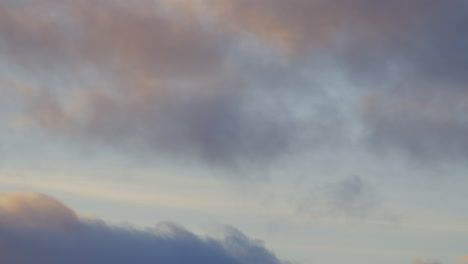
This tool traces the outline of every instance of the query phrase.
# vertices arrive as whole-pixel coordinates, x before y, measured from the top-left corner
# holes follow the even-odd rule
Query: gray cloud
[[[36,88],[22,96],[26,106],[24,114],[41,127],[70,137],[103,143],[108,146],[160,154],[194,157],[210,164],[225,165],[265,164],[299,147],[314,149],[319,146],[348,143],[350,129],[342,115],[351,115],[351,122],[360,122],[366,133],[358,143],[385,150],[395,148],[414,157],[432,160],[447,157],[466,157],[466,97],[467,78],[466,25],[468,14],[466,2],[462,0],[438,1],[417,1],[323,0],[211,1],[112,1],[4,1],[0,1],[0,53],[9,69],[6,73],[24,82],[32,82]],[[318,82],[324,66],[345,73],[360,101],[345,97],[333,98],[334,87]]]
[[[172,223],[163,223],[154,228],[143,230],[112,226],[98,220],[81,220],[75,213],[60,202],[43,194],[33,193],[0,193],[0,261],[5,264],[74,263],[207,263],[246,264],[277,264],[282,263],[258,241],[250,239],[239,231],[233,228],[228,229],[224,239],[202,238]]]
[[[16,72],[14,76],[32,82],[34,89],[22,98],[27,107],[22,113],[41,127],[76,139],[99,142],[120,149],[194,157],[221,166],[270,162],[300,142],[306,127],[308,140],[315,143],[323,141],[340,118],[320,115],[326,111],[337,115],[336,111],[325,110],[319,98],[327,98],[327,94],[308,84],[296,82],[297,87],[290,87],[290,80],[296,76],[281,66],[271,66],[265,55],[255,54],[260,49],[241,44],[245,40],[227,29],[219,28],[192,12],[176,8],[172,2],[146,0],[129,3],[101,1],[61,1],[44,0],[39,3],[0,1],[0,31],[4,37],[0,45],[0,53]],[[292,107],[299,98],[310,98],[301,104],[313,109],[304,122],[293,113]],[[274,77],[277,81],[267,83],[264,78]]]
[[[331,209],[334,214],[342,214],[355,217],[362,217],[368,215],[377,205],[379,201],[371,186],[360,177],[358,176],[352,176],[329,186],[330,193],[329,196],[329,201],[331,205]]]
[[[418,161],[460,161],[465,159],[467,154],[468,140],[465,135],[468,131],[468,124],[464,117],[467,110],[468,102],[465,98],[466,91],[461,89],[451,92],[449,86],[446,91],[441,91],[439,86],[435,89],[428,82],[426,91],[415,89],[404,89],[376,92],[368,95],[363,104],[363,116],[366,123],[370,128],[369,138],[372,148],[380,150],[402,150]]]
[[[468,126],[464,117],[468,110],[466,97],[468,84],[464,71],[468,66],[468,55],[465,49],[467,43],[464,37],[467,33],[465,25],[468,18],[468,9],[465,1],[449,1],[445,3],[431,3],[433,10],[429,20],[420,21],[417,29],[394,56],[398,60],[396,73],[388,83],[383,83],[384,89],[373,89],[363,96],[363,120],[368,129],[371,146],[382,150],[393,149],[401,150],[419,161],[457,161],[466,159],[468,152],[466,152]]]
[[[306,191],[301,188],[300,193],[307,193],[307,196],[300,195],[297,201],[297,206],[296,211],[299,215],[309,217],[312,219],[330,218],[349,220],[363,220],[372,219],[387,223],[395,223],[398,219],[398,217],[385,208],[384,199],[376,189],[366,180],[359,176],[351,176],[340,180],[329,183],[318,188],[310,188]]]
[[[436,1],[373,1],[365,0],[337,1],[307,0],[272,1],[236,1],[235,5],[227,1],[209,1],[229,25],[233,24],[239,32],[246,28],[261,38],[286,49],[291,59],[298,63],[309,60],[321,63],[324,58],[332,61],[335,68],[345,72],[352,86],[358,86],[356,92],[361,95],[363,107],[352,115],[361,122],[367,134],[361,139],[364,143],[382,150],[397,149],[420,161],[467,159],[467,123],[465,119],[467,112],[466,94],[468,85],[466,70],[468,66],[467,39],[468,5],[464,0]],[[352,105],[346,105],[350,111],[355,111]]]

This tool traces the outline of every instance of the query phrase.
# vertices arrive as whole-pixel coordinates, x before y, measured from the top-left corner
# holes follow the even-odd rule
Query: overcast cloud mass
[[[121,201],[127,210],[138,210],[130,202],[159,207],[156,214],[189,221],[188,225],[237,224],[257,234],[264,232],[291,261],[299,250],[297,263],[352,263],[386,258],[389,263],[402,260],[390,256],[402,256],[408,262],[434,264],[465,261],[458,247],[467,241],[467,208],[460,201],[466,200],[468,145],[468,1],[462,0],[121,0],[0,0],[0,189],[34,189],[82,207],[96,204],[85,199]],[[13,252],[0,257],[5,263],[157,263],[281,263],[271,252],[233,229],[224,240],[204,239],[172,224],[150,231],[122,228],[96,221],[84,221],[59,202],[39,194],[8,194],[3,198],[16,205],[5,204],[0,214],[2,252]],[[95,209],[107,216],[122,220],[127,214]],[[350,222],[374,226],[358,233]],[[157,190],[172,198],[157,200],[151,194]],[[362,249],[339,235],[365,242]],[[305,246],[313,241],[318,244],[310,255]],[[428,233],[438,237],[438,243],[427,238]],[[395,233],[388,233],[387,225],[393,225]],[[110,186],[105,192],[93,186]],[[300,225],[310,233],[298,231]],[[147,217],[135,216],[136,222]]]
[[[466,47],[467,6],[464,0],[438,1],[369,1],[365,0],[339,1],[306,0],[280,1],[160,1],[142,0],[130,2],[118,1],[5,1],[1,2],[1,52],[6,69],[3,78],[14,80],[2,87],[20,93],[24,118],[56,133],[80,140],[98,140],[109,145],[154,152],[161,151],[200,158],[204,161],[222,165],[246,161],[251,163],[269,161],[290,148],[307,147],[334,141],[347,142],[349,134],[343,111],[351,113],[354,122],[359,122],[366,132],[360,138],[360,142],[382,149],[395,148],[419,159],[426,159],[466,157],[466,123],[463,116],[466,112],[466,69],[468,62]],[[346,76],[358,97],[337,100],[330,97],[333,87],[323,87],[313,72],[327,64]]]

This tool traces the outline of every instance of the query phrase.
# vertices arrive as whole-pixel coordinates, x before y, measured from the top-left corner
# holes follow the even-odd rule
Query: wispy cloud
[[[302,190],[300,193],[306,193],[306,196],[300,195],[297,204],[296,210],[299,215],[308,216],[313,219],[319,220],[322,218],[332,221],[332,219],[371,221],[383,223],[395,223],[398,217],[383,205],[384,198],[373,185],[368,182],[365,178],[358,176],[349,176],[338,181],[332,182],[318,188],[312,188],[306,191]]]

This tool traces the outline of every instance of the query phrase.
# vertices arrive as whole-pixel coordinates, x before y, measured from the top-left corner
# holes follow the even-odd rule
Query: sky
[[[468,115],[468,1],[462,0],[131,0],[0,0],[0,262],[7,264],[111,263],[210,264],[371,264],[468,264]]]

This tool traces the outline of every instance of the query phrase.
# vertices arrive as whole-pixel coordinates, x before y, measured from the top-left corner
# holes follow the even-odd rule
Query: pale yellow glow
[[[18,192],[0,192],[0,223],[7,223],[24,228],[33,228],[53,226],[58,227],[68,227],[76,223],[77,223],[77,217],[75,213],[60,202],[48,196],[42,194],[31,192],[22,191]]]

